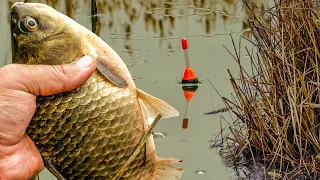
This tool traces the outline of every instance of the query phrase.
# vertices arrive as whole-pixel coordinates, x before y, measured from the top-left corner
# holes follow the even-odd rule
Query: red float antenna
[[[184,71],[184,73],[182,79],[182,83],[198,83],[198,80],[192,68],[190,67],[190,63],[188,53],[188,43],[186,38],[182,38],[181,41],[183,51],[184,49],[185,63],[186,67]]]

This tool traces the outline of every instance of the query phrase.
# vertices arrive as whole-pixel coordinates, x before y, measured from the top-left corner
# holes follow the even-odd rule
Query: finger
[[[96,63],[91,56],[85,56],[76,62],[68,64],[60,65],[31,65],[11,64],[0,68],[0,78],[2,82],[0,86],[11,89],[18,90],[34,94],[35,95],[41,95],[45,96],[54,94],[75,89],[81,85],[91,76],[94,71],[96,67]]]

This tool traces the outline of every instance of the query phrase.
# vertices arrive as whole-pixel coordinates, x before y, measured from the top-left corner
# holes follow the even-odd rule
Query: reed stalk
[[[276,179],[291,179],[299,174],[303,174],[312,179],[318,177],[320,158],[320,77],[319,67],[320,63],[320,55],[319,51],[320,39],[319,20],[320,14],[318,2],[310,0],[274,0],[274,7],[263,10],[256,6],[254,1],[244,0],[244,5],[249,14],[247,21],[252,32],[253,40],[249,40],[253,44],[256,51],[247,50],[251,63],[250,71],[242,67],[239,50],[232,39],[236,53],[231,53],[239,65],[240,75],[236,78],[229,70],[230,80],[234,90],[234,96],[222,99],[237,117],[230,128],[231,135],[225,139],[234,162],[242,155],[253,158],[262,157],[260,161],[266,166],[267,175],[277,174]]]

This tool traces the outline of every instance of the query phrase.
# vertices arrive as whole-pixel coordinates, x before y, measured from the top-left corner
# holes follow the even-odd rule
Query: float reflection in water
[[[194,97],[196,90],[197,92],[198,86],[196,85],[191,85],[189,86],[182,86],[183,91],[185,99],[186,99],[186,102],[184,115],[182,127],[183,129],[187,129],[188,128],[189,116],[190,108],[191,104],[190,104],[193,97]]]

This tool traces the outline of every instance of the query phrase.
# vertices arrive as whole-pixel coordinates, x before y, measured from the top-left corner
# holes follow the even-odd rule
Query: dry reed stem
[[[319,170],[320,134],[320,91],[319,87],[320,81],[319,65],[320,61],[320,38],[319,21],[320,13],[316,3],[310,0],[275,0],[275,6],[265,11],[261,10],[251,1],[244,0],[246,10],[251,13],[248,19],[248,23],[251,29],[254,40],[250,40],[256,49],[256,53],[246,49],[251,61],[251,72],[242,67],[238,48],[232,38],[235,54],[229,52],[239,65],[240,72],[239,78],[235,78],[229,70],[230,80],[235,93],[231,99],[223,98],[228,107],[232,107],[237,119],[230,128],[232,138],[227,138],[228,150],[233,154],[232,158],[236,161],[242,153],[248,157],[263,156],[265,166],[270,169],[278,169],[282,178],[291,179],[299,172],[315,178]]]

